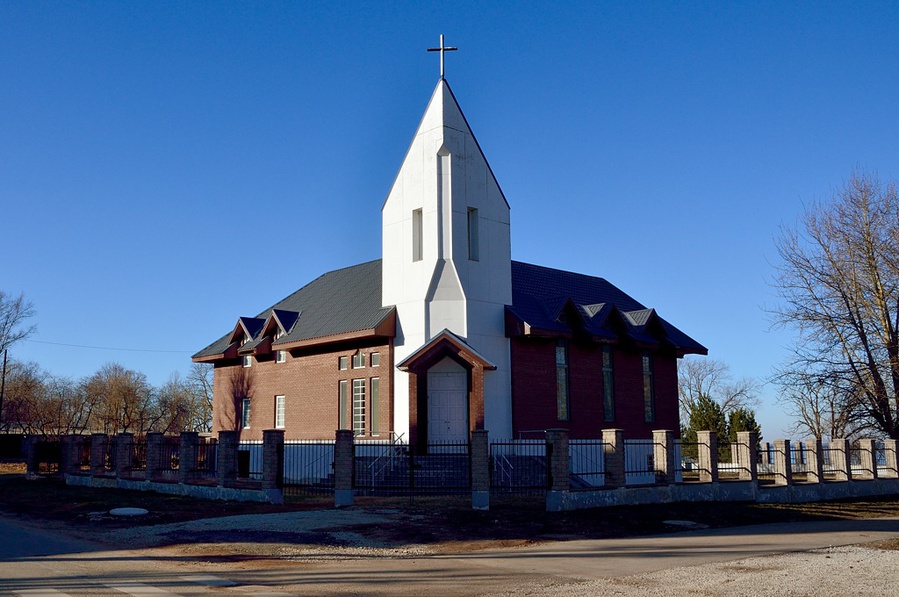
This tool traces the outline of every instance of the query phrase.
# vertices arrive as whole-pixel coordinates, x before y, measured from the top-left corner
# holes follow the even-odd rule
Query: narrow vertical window
[[[417,209],[412,211],[412,257],[413,261],[421,261],[423,257],[423,232],[422,209]]]
[[[611,346],[605,345],[602,350],[603,397],[604,413],[604,422],[614,422],[615,414],[614,369],[613,362],[613,354]]]
[[[338,415],[338,428],[342,430],[348,429],[348,380],[339,380]]]
[[[567,421],[569,418],[569,382],[568,359],[568,348],[567,344],[564,340],[560,340],[557,345],[555,350],[557,374],[557,418],[561,421]]]
[[[373,367],[378,367],[379,365],[379,353],[377,352],[373,352],[370,356],[370,366]]]
[[[469,260],[475,261],[479,260],[478,216],[478,209],[469,207],[467,213],[468,248],[468,256]]]
[[[346,370],[348,365],[348,358],[345,356],[340,356],[338,359],[338,366],[339,370]]]
[[[242,401],[241,424],[243,429],[247,429],[250,428],[251,420],[251,402],[250,398],[244,398]]]
[[[353,427],[354,435],[359,436],[365,435],[365,379],[353,379]]]
[[[242,366],[245,368],[248,368],[252,366],[252,356],[248,355],[244,355],[242,362]]]
[[[644,421],[650,423],[655,421],[654,386],[652,357],[648,352],[644,352],[642,357],[643,373],[643,388],[644,410]]]
[[[281,350],[277,350],[279,351],[276,351],[276,362],[278,363],[282,363],[286,362],[286,351]]]
[[[371,435],[375,436],[379,435],[379,378],[373,378],[370,380],[371,408],[370,423]]]
[[[275,417],[274,426],[278,429],[283,429],[285,426],[285,395],[277,395],[275,398]]]

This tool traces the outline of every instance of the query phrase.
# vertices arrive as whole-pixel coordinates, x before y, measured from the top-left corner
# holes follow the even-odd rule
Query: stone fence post
[[[282,429],[271,429],[263,431],[263,457],[262,490],[279,490],[283,487],[284,457],[284,439],[285,431]]]
[[[608,487],[623,487],[626,485],[625,470],[625,448],[623,430],[619,429],[604,429],[602,432],[602,437],[604,452],[604,464],[605,468],[604,485]]]
[[[106,456],[109,439],[108,434],[98,433],[94,433],[91,437],[90,467],[92,476],[103,476],[106,472]]]
[[[860,465],[865,477],[870,479],[874,479],[878,478],[878,473],[876,459],[876,448],[874,439],[867,438],[858,440],[859,445]]]
[[[334,476],[335,488],[334,493],[335,507],[351,506],[353,502],[354,445],[353,434],[352,430],[336,430],[335,435],[334,458]]]
[[[850,456],[850,445],[848,439],[832,439],[829,447],[831,464],[837,481],[847,481],[851,480],[852,476]]]
[[[198,461],[199,453],[199,432],[181,432],[179,442],[179,463],[178,478],[180,483],[189,483],[195,480],[197,476]]]
[[[899,444],[896,439],[888,439],[883,441],[885,454],[885,467],[887,472],[886,476],[893,478],[899,477],[899,458],[897,458],[897,444]]]
[[[738,479],[742,480],[758,481],[758,433],[750,431],[741,431],[737,432],[736,461],[739,467]]]
[[[697,431],[697,444],[699,472],[699,480],[702,482],[717,482],[719,479],[718,466],[718,442],[717,433],[713,431]]]
[[[490,480],[489,457],[489,439],[487,430],[473,430],[471,434],[470,455],[472,502],[472,508],[479,510],[489,510],[490,504]]]
[[[790,440],[774,440],[774,460],[775,484],[788,486],[793,484],[792,473],[791,450],[791,444]]]
[[[657,482],[668,484],[674,484],[676,481],[677,464],[675,456],[674,443],[674,435],[672,431],[668,430],[653,430],[653,460],[657,473]]]
[[[548,463],[549,485],[546,497],[546,511],[562,511],[569,491],[570,461],[569,450],[569,432],[565,429],[547,429],[546,436]]]
[[[41,440],[38,436],[28,435],[24,439],[23,450],[26,462],[26,473],[29,479],[39,474],[38,442]]]
[[[146,434],[146,466],[145,477],[147,481],[152,481],[157,480],[162,477],[163,463],[163,451],[165,439],[163,433],[159,432],[150,432]]]
[[[217,484],[222,487],[231,486],[235,484],[237,480],[238,468],[238,451],[239,437],[237,431],[229,430],[231,431],[219,431],[216,453],[217,462],[216,466]]]
[[[117,477],[122,477],[129,476],[132,468],[133,452],[133,434],[127,432],[118,434],[116,439],[115,450],[116,450],[115,467],[115,472]]]
[[[823,444],[821,439],[810,439],[805,442],[807,462],[807,475],[806,479],[808,483],[820,483],[824,482],[824,457]]]
[[[61,437],[61,451],[60,472],[67,475],[72,474],[77,474],[80,468],[79,464],[80,446],[77,435],[72,434]]]

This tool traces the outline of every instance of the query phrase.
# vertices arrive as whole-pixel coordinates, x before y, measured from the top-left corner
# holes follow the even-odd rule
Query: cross
[[[443,79],[444,77],[444,56],[445,52],[450,51],[455,51],[459,49],[456,47],[446,47],[444,44],[444,35],[440,33],[440,46],[436,48],[428,48],[427,51],[430,52],[440,52],[440,78]]]

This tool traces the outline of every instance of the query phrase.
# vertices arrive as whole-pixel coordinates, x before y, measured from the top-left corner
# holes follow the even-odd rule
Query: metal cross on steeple
[[[459,49],[456,47],[446,47],[444,44],[444,35],[440,33],[440,46],[436,48],[428,48],[427,51],[430,52],[440,52],[440,78],[444,80],[444,56],[445,52],[450,51],[455,51]]]

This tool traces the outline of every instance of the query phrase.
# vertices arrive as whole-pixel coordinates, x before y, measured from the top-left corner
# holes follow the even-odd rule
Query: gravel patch
[[[701,566],[675,568],[652,573],[608,579],[536,587],[518,588],[513,592],[496,593],[484,597],[577,597],[593,595],[672,597],[691,596],[714,597],[757,597],[761,595],[777,595],[781,597],[817,597],[823,595],[849,595],[867,597],[899,597],[899,551],[860,546],[845,546],[795,553],[775,555]]]

